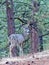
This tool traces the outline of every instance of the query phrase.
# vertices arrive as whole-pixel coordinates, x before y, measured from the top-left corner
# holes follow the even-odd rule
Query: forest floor
[[[32,54],[25,55],[20,57],[17,57],[5,58],[0,59],[0,65],[49,65],[49,50],[45,51]]]

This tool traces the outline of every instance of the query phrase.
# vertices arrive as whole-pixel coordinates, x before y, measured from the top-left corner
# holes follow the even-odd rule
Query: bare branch
[[[24,22],[21,18],[17,17],[18,18],[14,17],[14,19],[18,19],[20,21],[24,24],[27,24],[27,22]]]
[[[42,37],[48,35],[49,35],[49,31],[48,33],[46,33],[38,37]]]
[[[44,24],[44,25],[49,24],[49,22],[45,23]]]

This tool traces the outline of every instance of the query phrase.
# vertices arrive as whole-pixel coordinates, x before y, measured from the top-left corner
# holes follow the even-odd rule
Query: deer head
[[[29,24],[26,24],[22,26],[23,32],[22,34],[25,36],[29,35]]]

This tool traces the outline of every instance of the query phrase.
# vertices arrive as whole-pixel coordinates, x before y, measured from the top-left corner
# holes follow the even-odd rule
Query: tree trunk
[[[31,53],[36,53],[38,51],[39,41],[38,31],[37,24],[37,20],[34,19],[34,17],[35,13],[39,11],[39,3],[33,0],[32,0],[34,9],[33,10],[33,21],[29,24],[31,24],[30,27],[31,34],[30,32],[31,36]]]
[[[15,27],[14,20],[13,7],[13,0],[10,0],[10,2],[7,0],[6,1],[6,7],[7,19],[8,31],[8,36],[14,33],[15,33]]]

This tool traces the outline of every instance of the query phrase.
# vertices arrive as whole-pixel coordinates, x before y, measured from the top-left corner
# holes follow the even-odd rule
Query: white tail
[[[25,25],[21,28],[23,28],[23,33],[21,34],[11,34],[8,38],[9,43],[11,43],[10,48],[10,57],[16,56],[16,53],[18,53],[14,51],[16,51],[15,47],[16,49],[16,45],[19,49],[19,56],[22,56],[23,55],[23,51],[22,46],[23,42],[28,38],[29,34],[29,30],[28,25]],[[20,47],[20,45],[21,45],[21,46]]]

